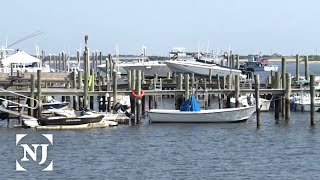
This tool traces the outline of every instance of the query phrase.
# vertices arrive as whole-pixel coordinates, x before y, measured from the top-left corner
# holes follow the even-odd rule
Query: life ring
[[[132,90],[132,95],[136,98],[140,98],[141,99],[144,95],[144,90],[141,89],[140,91],[140,95],[136,94],[135,90],[136,89]]]

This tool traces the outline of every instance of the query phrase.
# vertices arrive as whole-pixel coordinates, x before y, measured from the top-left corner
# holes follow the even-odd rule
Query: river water
[[[6,121],[0,121],[0,164],[1,170],[0,179],[143,179],[320,179],[320,130],[319,126],[310,127],[310,113],[291,112],[291,121],[280,120],[275,122],[273,112],[262,112],[262,124],[260,129],[256,128],[255,114],[245,123],[216,124],[204,123],[198,124],[194,123],[184,124],[148,124],[148,117],[144,118],[141,125],[133,126],[123,125],[113,128],[82,130],[48,131],[36,131],[32,129],[26,129],[7,127]],[[38,151],[37,162],[32,161],[31,157],[27,155],[30,161],[20,163],[29,171],[19,172],[15,171],[16,160],[21,160],[23,156],[23,149],[20,144],[38,144],[49,143],[40,134],[53,134],[53,145],[49,145],[47,162],[39,166],[42,151]],[[163,98],[160,107],[169,109],[173,108],[174,104],[172,99]],[[40,171],[53,159],[53,172],[44,172]],[[16,147],[16,134],[29,134],[19,143]],[[316,112],[316,119],[318,124],[319,116]]]

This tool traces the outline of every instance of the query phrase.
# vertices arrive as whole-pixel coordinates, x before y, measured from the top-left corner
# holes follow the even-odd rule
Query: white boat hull
[[[153,65],[142,65],[122,66],[126,71],[135,70],[141,70],[141,72],[143,72],[145,76],[152,77],[156,74],[159,76],[157,77],[167,77],[169,71],[170,72],[171,72],[169,68],[168,68],[166,64],[157,64]]]
[[[207,64],[199,62],[193,61],[187,61],[189,62],[183,61],[167,61],[165,62],[171,71],[181,73],[193,73],[196,75],[204,76],[208,76],[211,70],[211,74],[214,75],[218,74],[221,76],[225,76],[230,74],[235,75],[240,75],[241,73],[241,71],[236,69],[232,69],[215,65],[213,64]]]
[[[246,121],[255,111],[255,107],[252,106],[250,107],[231,108],[225,109],[220,109],[202,110],[198,112],[188,111],[173,110],[157,109],[152,109],[148,112],[150,119],[151,123],[170,123],[168,122],[175,123],[218,123],[237,122]]]
[[[122,75],[123,74],[127,74],[122,72],[124,71],[127,72],[131,70],[141,70],[141,72],[143,72],[145,76],[152,77],[156,74],[159,76],[157,77],[167,77],[169,71],[170,72],[171,72],[167,65],[163,63],[153,62],[147,62],[143,63],[123,63],[117,64],[117,68],[119,68]],[[105,64],[101,65],[100,64],[97,68],[102,71],[104,72],[106,71]],[[124,70],[121,70],[122,69]]]

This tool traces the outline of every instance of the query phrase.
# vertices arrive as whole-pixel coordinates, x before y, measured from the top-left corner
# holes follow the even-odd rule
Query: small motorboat
[[[181,105],[180,110],[153,109],[149,110],[148,113],[150,118],[150,122],[155,123],[165,122],[168,123],[170,122],[175,123],[216,123],[239,122],[243,122],[250,118],[255,111],[255,107],[253,106],[235,108],[219,109],[201,110],[195,96],[190,96],[192,97]]]
[[[101,115],[105,116],[101,119],[110,126],[117,126],[118,124],[117,120],[118,114],[102,113],[94,111],[87,110],[85,109],[78,111],[76,111],[72,109],[71,110],[67,109],[50,109],[49,111],[57,116],[70,117],[80,116],[87,115]]]
[[[43,118],[39,118],[38,121],[39,125],[43,126],[52,125],[78,125],[92,123],[97,123],[101,121],[104,117],[104,115],[94,114],[87,115],[69,117],[61,116],[49,117]]]
[[[69,103],[70,102],[63,102],[57,101],[50,96],[46,97],[45,103],[44,101],[42,104],[43,110],[43,114],[44,113],[50,112],[47,110],[52,109],[66,109],[68,107]]]

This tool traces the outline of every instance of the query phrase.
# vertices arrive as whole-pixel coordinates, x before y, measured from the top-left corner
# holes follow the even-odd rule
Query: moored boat
[[[250,118],[255,111],[255,107],[251,106],[247,107],[220,109],[200,110],[199,106],[194,96],[193,96],[181,106],[180,110],[153,109],[149,110],[148,114],[150,118],[150,122],[155,123],[213,123],[220,123],[239,122],[243,122]]]
[[[101,121],[104,117],[104,115],[95,114],[91,114],[89,115],[85,115],[77,117],[78,116],[70,117],[66,117],[60,116],[43,118],[39,118],[38,121],[39,125],[43,126],[52,125],[76,125],[92,123],[96,123]]]

